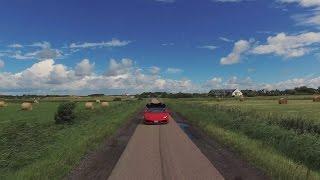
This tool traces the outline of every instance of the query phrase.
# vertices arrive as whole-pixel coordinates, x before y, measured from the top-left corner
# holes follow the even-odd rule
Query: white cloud
[[[184,70],[178,68],[174,68],[168,67],[170,68],[167,68],[166,72],[171,74],[180,73]]]
[[[37,60],[52,59],[62,58],[64,53],[60,50],[51,48],[51,44],[48,42],[44,41],[42,42],[36,42],[32,44],[28,45],[14,44],[8,45],[9,48],[15,48],[13,49],[9,49],[3,52],[2,51],[0,55],[20,60],[37,59]]]
[[[45,41],[41,42],[36,42],[30,45],[27,45],[33,47],[38,47],[44,49],[52,47],[51,46],[51,44],[49,42]]]
[[[283,3],[296,3],[305,8],[311,9],[311,11],[309,11],[306,13],[298,15],[293,16],[294,19],[301,25],[307,25],[318,26],[316,27],[320,28],[320,1],[318,0],[278,0],[278,2]]]
[[[198,90],[198,86],[194,84],[188,79],[176,80],[163,78],[157,74],[149,74],[143,73],[141,69],[134,66],[133,61],[130,59],[125,58],[118,61],[114,59],[111,59],[106,73],[100,75],[90,72],[93,65],[88,60],[84,60],[77,64],[74,70],[62,64],[56,64],[54,60],[49,59],[35,63],[29,68],[17,73],[0,72],[0,92],[8,92],[33,93],[40,92],[49,93],[58,91],[62,91],[66,93],[71,92],[84,92],[88,91],[103,92],[110,90],[120,90],[134,93],[148,91],[189,92]],[[85,76],[76,75],[76,71],[80,69],[86,69],[87,72]]]
[[[13,48],[23,48],[23,45],[19,44],[10,44],[12,45],[8,45],[8,47]]]
[[[8,57],[20,60],[35,59],[39,60],[48,59],[53,59],[60,58],[63,56],[62,51],[58,50],[59,49],[43,48],[45,49],[37,50],[32,52],[24,53],[21,51],[16,51],[12,53],[7,53]]]
[[[0,59],[0,68],[3,68],[5,65],[4,61]]]
[[[211,45],[207,45],[203,46],[199,46],[199,48],[211,50],[214,50],[218,48],[217,46]]]
[[[138,93],[148,91],[188,92],[207,92],[211,89],[224,88],[257,89],[282,89],[293,88],[299,86],[307,86],[317,88],[320,83],[320,77],[315,77],[297,78],[275,83],[255,83],[250,77],[244,78],[232,77],[224,81],[221,77],[215,77],[202,84],[195,84],[189,79],[184,79],[176,80],[164,78],[157,74],[145,73],[138,67],[134,66],[133,61],[125,58],[121,60],[116,60],[112,59],[107,70],[108,73],[100,75],[92,72],[92,69],[88,70],[85,76],[80,76],[76,75],[77,68],[87,69],[87,65],[92,68],[93,64],[88,60],[83,60],[77,64],[75,70],[62,64],[57,64],[54,60],[49,59],[35,63],[30,67],[20,72],[15,73],[5,72],[0,72],[0,92],[8,92],[14,94],[14,92],[21,93],[37,93],[41,92],[45,94],[51,94],[57,92],[63,92],[67,94],[73,93],[100,92],[104,93],[110,90],[119,90],[118,92]]]
[[[279,2],[284,3],[297,3],[302,6],[305,7],[311,7],[320,6],[320,1],[318,0],[278,0]]]
[[[58,65],[54,65],[52,70],[49,76],[48,84],[61,84],[65,83],[69,81],[69,78],[73,76],[73,71],[68,71],[67,67],[61,64],[56,64]]]
[[[245,40],[238,40],[234,45],[233,51],[226,57],[221,58],[220,62],[222,65],[226,65],[235,64],[240,62],[241,56],[243,54],[249,50],[251,45],[250,46],[250,42]]]
[[[215,89],[222,88],[222,83],[221,85],[222,81],[222,78],[220,77],[215,77],[207,81],[204,85],[206,87],[210,89]]]
[[[132,42],[130,41],[123,41],[116,39],[112,39],[111,41],[103,42],[105,41],[101,42],[97,42],[91,43],[87,42],[79,44],[75,43],[70,44],[69,47],[72,48],[94,48],[111,47],[122,47],[127,45]]]
[[[237,41],[234,45],[233,51],[226,57],[221,58],[220,63],[223,65],[229,65],[239,63],[241,59],[244,54],[259,55],[263,55],[270,54],[280,56],[286,58],[286,59],[300,57],[313,52],[319,48],[316,46],[320,44],[320,32],[307,32],[294,35],[288,35],[284,33],[279,33],[273,36],[269,36],[265,44],[259,44],[259,42],[254,42],[254,40],[247,41],[245,40],[241,40]]]
[[[159,73],[161,69],[160,68],[156,66],[153,66],[149,68],[150,73],[153,74],[159,74]]]
[[[133,62],[132,60],[127,58],[123,58],[122,60],[118,62],[114,59],[111,59],[109,63],[109,68],[106,75],[111,76],[116,76],[129,74],[132,71],[133,67]]]
[[[272,36],[268,37],[267,42],[266,44],[257,46],[258,47],[253,48],[252,53],[255,54],[273,54],[287,58],[299,57],[304,55],[307,54],[313,50],[312,45],[319,43],[320,43],[320,33],[310,32],[306,33],[304,33],[297,35],[287,35],[284,33],[280,33],[275,36]]]
[[[318,88],[320,85],[320,77],[309,77],[305,78],[295,78],[283,81],[278,82],[273,84],[265,84],[264,83],[263,88],[271,90],[272,89],[278,89],[282,90],[287,89],[292,89],[296,87],[307,86],[307,87]]]
[[[247,89],[259,89],[259,85],[253,82],[253,80],[249,77],[247,77],[243,79],[241,79],[235,76],[233,76],[224,83],[224,87],[229,88],[236,89],[234,88]]]
[[[225,37],[219,37],[220,40],[227,42],[232,42],[234,41]]]
[[[160,45],[165,46],[173,46],[175,44],[173,43],[163,43]]]
[[[90,61],[87,59],[85,59],[83,60],[79,63],[76,65],[75,70],[75,75],[78,76],[90,76],[93,72],[95,64],[95,63],[90,64]]]

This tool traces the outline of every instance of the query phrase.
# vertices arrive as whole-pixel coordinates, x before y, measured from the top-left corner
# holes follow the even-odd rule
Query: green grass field
[[[202,129],[208,134],[222,143],[237,151],[250,162],[263,170],[275,179],[320,179],[320,115],[319,109],[320,103],[315,103],[310,100],[295,100],[292,98],[287,105],[279,105],[277,100],[264,99],[258,98],[250,98],[243,102],[237,101],[234,99],[225,99],[219,102],[215,99],[211,98],[164,100],[168,103],[169,107],[187,117],[191,123]]]
[[[76,118],[72,124],[68,124],[56,125],[54,119],[54,115],[59,104],[58,102],[40,102],[40,104],[35,104],[32,111],[20,111],[20,104],[10,102],[6,108],[0,108],[0,175],[0,179],[61,179],[73,168],[88,151],[94,149],[107,137],[113,134],[118,128],[122,126],[129,117],[134,115],[136,111],[142,107],[144,101],[127,101],[123,102],[111,102],[110,107],[102,109],[97,105],[94,111],[84,109],[84,103],[77,103],[76,111]]]
[[[235,106],[240,108],[243,110],[251,111],[255,111],[265,113],[280,114],[288,116],[299,117],[304,118],[308,120],[316,121],[320,122],[320,103],[316,103],[311,101],[312,100],[289,100],[288,104],[286,105],[279,105],[277,100],[262,100],[250,99],[243,102],[238,101],[234,100],[230,100],[219,102],[205,101],[202,103],[209,104],[217,104],[225,106],[233,107]]]

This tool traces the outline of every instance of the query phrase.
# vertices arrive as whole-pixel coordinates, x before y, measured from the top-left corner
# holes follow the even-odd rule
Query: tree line
[[[252,90],[248,89],[244,90],[241,90],[244,96],[248,97],[263,96],[272,96],[293,95],[309,95],[320,94],[320,87],[316,89],[314,88],[310,88],[306,86],[300,86],[302,87],[297,87],[293,89],[279,90],[278,89],[274,90],[264,90],[266,89],[260,90]],[[212,90],[207,93],[183,93],[181,92],[177,93],[157,92],[144,92],[138,95],[136,95],[136,97],[141,98],[158,97],[156,98],[186,98],[207,97],[216,97],[216,90]],[[226,95],[231,97],[231,94]]]

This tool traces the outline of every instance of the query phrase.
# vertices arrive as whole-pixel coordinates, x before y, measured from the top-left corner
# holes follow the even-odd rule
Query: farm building
[[[233,98],[234,97],[238,97],[243,96],[243,94],[239,89],[235,89],[232,93]]]
[[[227,96],[238,97],[243,96],[243,93],[238,89],[217,89],[215,90],[211,90],[209,93],[210,96],[221,97],[229,97]]]

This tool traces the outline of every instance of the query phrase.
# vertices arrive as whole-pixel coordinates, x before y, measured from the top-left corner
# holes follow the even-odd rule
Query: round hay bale
[[[288,104],[288,99],[286,98],[280,98],[278,102],[280,104]]]
[[[94,108],[93,102],[86,102],[85,104],[85,108],[88,109],[89,109],[93,110]]]
[[[101,103],[101,101],[100,100],[96,100],[96,103]]]
[[[314,97],[313,98],[313,102],[320,102],[320,96],[316,96]]]
[[[108,107],[109,105],[109,103],[107,102],[101,102],[101,107]]]
[[[239,99],[240,102],[246,101],[245,100],[244,96],[240,96]]]
[[[0,101],[0,109],[2,107],[6,107],[6,105],[5,101]]]
[[[23,102],[21,105],[21,110],[29,111],[33,110],[32,103],[28,102]]]

